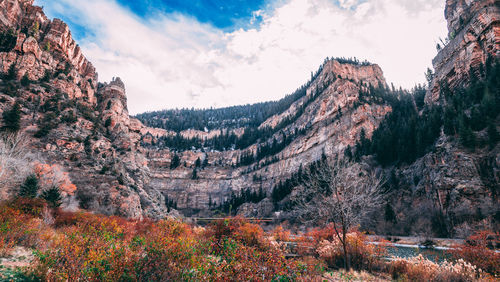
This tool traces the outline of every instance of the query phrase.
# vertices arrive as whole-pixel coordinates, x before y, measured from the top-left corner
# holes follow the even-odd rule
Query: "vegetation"
[[[315,276],[321,268],[321,262],[314,259],[303,260],[285,259],[282,250],[265,237],[264,231],[258,226],[239,218],[223,219],[215,222],[206,228],[194,228],[177,220],[163,220],[155,222],[147,220],[141,221],[126,220],[122,218],[101,216],[87,213],[73,213],[57,211],[53,215],[53,223],[47,224],[42,221],[44,214],[39,202],[31,201],[3,203],[0,209],[0,221],[2,225],[0,232],[0,250],[8,253],[13,246],[23,246],[36,249],[35,258],[30,267],[23,270],[25,276],[44,281],[76,280],[91,281],[220,281],[232,280],[271,281],[291,281]],[[25,212],[32,208],[37,212]]]
[[[242,281],[279,281],[318,280],[329,269],[338,269],[344,265],[343,249],[333,225],[313,229],[306,233],[291,237],[290,232],[280,227],[266,233],[259,225],[253,224],[241,218],[226,218],[218,220],[204,228],[190,225],[171,219],[157,221],[145,220],[140,221],[81,212],[65,212],[56,208],[46,213],[46,202],[40,199],[19,198],[11,201],[0,203],[0,256],[8,256],[15,246],[32,249],[35,256],[28,267],[20,269],[0,270],[0,279],[6,275],[19,277],[28,281],[171,281]],[[480,250],[478,245],[466,258],[442,263],[437,263],[421,258],[402,259],[398,258],[387,263],[384,259],[387,255],[385,244],[375,245],[368,243],[367,237],[354,229],[346,237],[352,268],[361,271],[366,271],[385,278],[384,272],[392,274],[399,281],[474,281],[478,279],[494,281],[493,275],[498,272],[498,254],[491,250]],[[296,245],[297,258],[284,258],[289,251],[287,241]],[[475,264],[487,261],[492,268],[481,269]],[[488,255],[484,258],[477,255],[476,250]]]
[[[15,46],[17,42],[17,36],[13,30],[9,30],[0,33],[0,52],[10,52]]]
[[[189,129],[204,130],[211,130],[223,128],[227,129],[244,128],[251,127],[255,129],[260,125],[268,118],[274,115],[279,114],[289,109],[290,105],[306,95],[306,90],[321,72],[324,66],[321,66],[315,73],[311,75],[311,80],[299,88],[293,93],[277,101],[273,101],[246,105],[215,109],[201,109],[203,110],[187,109],[167,110],[155,112],[144,113],[136,116],[142,122],[148,126],[170,130],[177,132]]]
[[[465,244],[455,246],[451,253],[456,260],[462,260],[476,266],[483,271],[487,272],[498,277],[500,276],[500,253],[495,250],[500,244],[500,237],[498,233],[490,232],[492,231],[482,230],[468,237]]]
[[[332,226],[339,244],[342,246],[343,254],[344,269],[350,270],[351,266],[351,255],[348,248],[349,244],[347,236],[361,221],[368,213],[381,206],[383,202],[383,197],[381,192],[381,188],[383,181],[381,177],[373,172],[367,172],[340,158],[336,160],[329,159],[312,174],[307,176],[307,181],[303,181],[304,188],[299,191],[300,196],[295,199],[298,204],[297,210],[303,219],[319,224],[328,225]]]
[[[44,199],[49,205],[52,208],[56,208],[60,206],[61,206],[62,197],[58,188],[54,186],[46,190],[41,193],[40,198]]]
[[[363,155],[375,155],[379,163],[385,165],[411,163],[431,150],[443,128],[445,135],[456,137],[464,147],[473,150],[479,145],[476,139],[476,132],[487,129],[489,146],[493,147],[499,141],[495,126],[495,122],[500,112],[500,64],[490,59],[477,70],[470,70],[470,85],[451,90],[447,85],[442,85],[441,90],[442,102],[438,105],[424,105],[423,98],[426,90],[422,87],[417,87],[411,92],[392,92],[387,89],[377,89],[384,92],[381,97],[392,106],[392,111],[374,132],[371,140],[362,137],[356,146],[355,154],[357,158]]]
[[[303,114],[306,107],[320,95],[336,78],[318,87],[312,95],[303,100],[295,114],[284,118],[279,124],[273,127],[266,126],[262,127],[262,123],[271,116],[278,115],[289,109],[291,105],[300,99],[306,97],[307,90],[323,69],[323,65],[311,76],[311,80],[299,88],[293,93],[278,101],[216,109],[194,110],[195,109],[168,110],[141,114],[137,116],[145,125],[174,131],[178,134],[171,136],[165,136],[158,139],[154,146],[161,147],[167,147],[174,150],[181,151],[195,149],[211,149],[221,151],[232,149],[244,149],[254,144],[259,144],[258,152],[254,154],[246,153],[241,156],[238,165],[247,165],[278,153],[299,135],[304,133],[305,129],[298,129],[293,132],[283,131],[287,126],[293,123]],[[221,135],[205,140],[198,138],[185,139],[179,133],[186,129],[207,130],[221,130]],[[331,58],[342,63],[348,63],[358,65],[368,65],[368,62],[361,62],[354,58]],[[232,129],[243,128],[244,132],[241,136],[237,136]],[[325,63],[330,59],[326,58]]]
[[[261,201],[266,198],[266,194],[263,191],[262,186],[257,193],[257,191],[251,191],[250,188],[245,189],[236,194],[232,191],[230,198],[220,204],[218,208],[221,211],[227,214],[235,213],[239,206],[245,203],[257,203]],[[217,203],[212,203],[213,207]]]
[[[31,198],[36,198],[38,194],[39,189],[40,189],[39,185],[39,181],[36,175],[32,174],[33,175],[29,175],[21,186],[19,191],[19,195],[20,197]]]
[[[3,112],[3,116],[4,125],[1,129],[5,131],[15,132],[19,130],[20,128],[21,111],[21,107],[19,103],[17,101],[12,107],[10,110],[7,110]]]
[[[170,168],[171,169],[177,169],[175,168],[179,167],[180,163],[180,159],[178,155],[176,154],[174,154],[171,161]]]

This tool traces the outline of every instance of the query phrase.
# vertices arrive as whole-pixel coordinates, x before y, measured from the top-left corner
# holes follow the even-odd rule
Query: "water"
[[[418,256],[420,254],[425,258],[435,262],[441,262],[446,259],[450,260],[451,256],[449,252],[449,248],[439,247],[431,248],[421,247],[423,246],[411,245],[395,244],[392,246],[388,246],[387,251],[390,257],[397,257],[406,258]]]

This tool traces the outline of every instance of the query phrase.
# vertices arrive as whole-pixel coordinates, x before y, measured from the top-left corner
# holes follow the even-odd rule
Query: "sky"
[[[130,114],[173,108],[200,108],[221,107],[281,99],[305,83],[327,57],[355,57],[380,65],[388,82],[407,89],[425,81],[424,73],[436,54],[436,43],[447,35],[443,0],[188,0],[35,0],[35,5],[43,6],[48,18],[59,18],[68,23],[75,39],[87,57],[96,67],[101,82],[109,81],[114,77],[121,77],[126,86]]]

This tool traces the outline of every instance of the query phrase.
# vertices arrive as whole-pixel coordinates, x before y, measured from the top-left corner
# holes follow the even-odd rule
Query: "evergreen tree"
[[[21,79],[21,85],[25,87],[29,86],[31,82],[27,74],[27,72]]]
[[[15,80],[17,77],[17,70],[15,66],[15,63],[12,63],[9,68],[7,73],[5,77],[7,81],[8,80]]]
[[[176,154],[174,154],[174,155],[171,162],[170,167],[170,169],[174,169],[178,167],[180,164],[180,159],[178,155]]]
[[[488,141],[490,148],[493,148],[497,143],[500,139],[500,136],[496,128],[496,127],[495,123],[491,120],[489,120],[488,125],[487,131],[488,133]]]
[[[30,175],[29,175],[21,186],[20,188],[19,195],[20,197],[29,198],[36,198],[38,193],[39,188],[39,184],[37,176],[34,174]]]
[[[56,208],[60,206],[61,204],[62,198],[59,190],[57,187],[53,186],[53,187],[49,189],[42,192],[40,197],[46,201],[52,208]]]
[[[192,173],[192,177],[191,177],[193,180],[198,179],[197,173],[197,169],[195,168],[194,168]]]
[[[352,150],[350,145],[349,144],[344,152],[344,156],[349,160],[352,160],[353,155],[352,154]]]
[[[387,203],[385,207],[385,220],[389,222],[395,223],[396,221],[396,215],[393,209],[393,208],[390,203]]]
[[[470,149],[474,149],[475,147],[476,140],[475,139],[475,135],[471,128],[466,124],[464,120],[466,118],[462,118],[460,125],[459,132],[460,136],[460,140],[463,146],[464,146]]]
[[[14,132],[19,130],[20,128],[20,116],[21,112],[20,109],[20,105],[17,101],[10,110],[4,112],[3,115],[4,123],[3,130],[10,131]]]
[[[201,161],[199,157],[198,157],[195,162],[195,167],[200,167],[201,165]]]

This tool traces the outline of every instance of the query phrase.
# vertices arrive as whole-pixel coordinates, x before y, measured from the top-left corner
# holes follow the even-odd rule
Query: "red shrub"
[[[456,259],[462,259],[476,266],[482,270],[496,276],[500,276],[500,253],[496,252],[494,248],[496,246],[500,243],[500,234],[489,231],[481,231],[474,234],[467,239],[465,244],[461,245],[455,246],[451,252]]]

